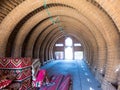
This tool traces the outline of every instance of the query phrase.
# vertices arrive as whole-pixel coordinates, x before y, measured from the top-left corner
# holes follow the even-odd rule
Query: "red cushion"
[[[41,87],[41,85],[42,85],[44,80],[46,76],[46,70],[41,70],[43,69],[39,70],[35,81],[33,81],[32,85],[33,83],[33,87]]]
[[[54,75],[51,80],[49,84],[45,86],[43,86],[39,89],[42,90],[57,90],[64,76],[65,75],[59,74],[61,75]]]
[[[59,88],[59,90],[69,90],[71,77],[72,76],[68,75],[64,77],[64,79],[61,84]]]
[[[1,80],[0,83],[0,89],[1,89],[9,85],[12,81],[11,80],[3,79],[5,80]]]

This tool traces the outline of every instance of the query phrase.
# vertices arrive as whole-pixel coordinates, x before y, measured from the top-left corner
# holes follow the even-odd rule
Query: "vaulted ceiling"
[[[84,46],[85,54],[85,58],[90,64],[93,68],[96,68],[100,71],[104,71],[107,64],[107,71],[106,78],[110,81],[115,82],[116,80],[116,74],[111,72],[114,72],[115,68],[120,64],[120,13],[120,1],[118,0],[109,0],[111,1],[105,0],[0,0],[0,56],[5,57],[3,56],[10,57],[26,57],[39,58],[43,61],[45,57],[50,57],[47,59],[51,59],[53,56],[52,50],[55,43],[58,39],[65,36],[66,35],[71,35],[78,39],[82,44]],[[53,23],[57,20],[57,18],[59,22]],[[111,74],[112,75],[108,77],[107,75]],[[62,30],[60,30],[60,27],[62,27]],[[60,22],[60,26],[58,25]]]

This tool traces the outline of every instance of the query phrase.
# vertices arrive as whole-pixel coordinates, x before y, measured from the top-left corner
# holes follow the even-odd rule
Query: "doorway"
[[[71,38],[69,37],[68,36],[65,40],[65,60],[73,60],[73,42]]]
[[[72,60],[73,58],[73,51],[72,47],[66,47],[65,50],[65,60]]]

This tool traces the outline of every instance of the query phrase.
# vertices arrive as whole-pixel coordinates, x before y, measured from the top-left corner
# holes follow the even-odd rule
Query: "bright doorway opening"
[[[73,58],[73,42],[71,38],[69,36],[67,39],[66,37],[65,44],[65,60],[72,60]]]
[[[74,56],[75,54],[75,60],[82,60],[83,58],[83,51],[75,51]]]
[[[64,58],[64,52],[60,51],[56,52],[55,53],[55,59],[58,60],[63,60]]]
[[[72,47],[66,47],[65,50],[65,59],[68,60],[72,60],[73,58],[73,51]]]

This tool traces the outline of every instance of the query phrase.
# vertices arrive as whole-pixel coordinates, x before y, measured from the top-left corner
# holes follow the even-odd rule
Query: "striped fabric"
[[[69,90],[71,80],[71,76],[70,75],[66,75],[63,80],[62,83],[61,83],[59,88],[57,89],[60,90]]]
[[[11,80],[3,79],[5,80],[1,80],[0,83],[0,89],[1,89],[9,85],[12,81]]]
[[[43,86],[38,90],[69,90],[71,77],[72,76],[68,75],[65,76],[61,74],[59,75],[54,75],[51,80],[49,84]]]

